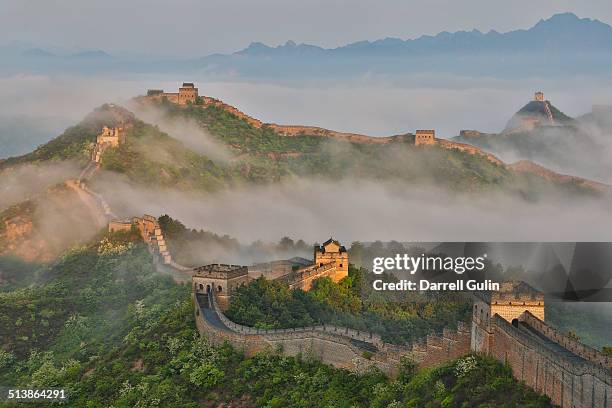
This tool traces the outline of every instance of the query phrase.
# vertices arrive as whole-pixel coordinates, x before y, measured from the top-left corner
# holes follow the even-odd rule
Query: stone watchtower
[[[184,105],[190,103],[195,104],[198,97],[198,88],[195,87],[193,83],[183,83],[179,89],[178,96],[178,104]]]
[[[544,97],[544,93],[542,91],[538,91],[536,92],[535,93],[535,98],[534,96],[535,101],[542,102],[546,101],[545,100]]]
[[[501,283],[499,291],[485,291],[476,293],[476,299],[473,306],[472,326],[471,347],[473,351],[488,352],[492,334],[491,325],[491,318],[497,314],[508,322],[513,323],[526,311],[543,321],[545,317],[544,310],[544,294],[538,291],[526,283],[521,281],[510,281]]]
[[[416,146],[423,145],[431,145],[435,144],[435,130],[416,130],[415,139],[415,144]]]
[[[335,263],[336,267],[336,271],[331,277],[334,282],[338,282],[345,277],[348,276],[348,270],[349,262],[348,253],[344,246],[340,245],[338,241],[331,238],[321,245],[315,245],[314,250],[314,259],[315,265],[320,266],[331,263]]]
[[[121,143],[123,143],[124,139],[123,127],[117,127],[111,128],[104,126],[101,133],[97,137],[96,142],[99,144],[107,144],[113,147],[117,147]]]
[[[244,284],[248,284],[248,267],[244,266],[223,264],[211,264],[195,268],[192,278],[194,293],[209,294],[213,292],[218,303],[222,310],[228,309],[231,297],[236,288]]]

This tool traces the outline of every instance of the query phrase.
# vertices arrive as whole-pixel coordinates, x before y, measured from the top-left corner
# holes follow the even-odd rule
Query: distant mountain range
[[[190,59],[174,58],[117,57],[100,50],[84,51],[67,55],[60,55],[40,47],[0,46],[0,71],[65,71],[94,72],[107,70],[137,72],[205,72],[222,74],[227,72],[254,77],[325,76],[370,73],[400,74],[414,72],[449,72],[454,74],[508,76],[573,74],[571,73],[607,74],[612,64],[612,27],[598,20],[578,17],[571,13],[563,13],[539,22],[531,28],[501,33],[493,30],[486,33],[477,31],[442,32],[434,36],[425,35],[415,39],[386,38],[374,41],[361,41],[330,49],[308,44],[297,44],[291,40],[275,48],[256,41],[244,49],[231,54],[217,54]]]
[[[530,52],[539,53],[566,52],[570,51],[591,52],[612,51],[612,27],[598,20],[584,18],[582,19],[571,13],[556,14],[547,20],[541,20],[530,29],[523,29],[502,33],[492,30],[486,33],[476,30],[451,33],[445,31],[433,36],[424,35],[416,39],[403,40],[398,38],[387,38],[374,41],[361,41],[335,48],[329,49],[307,44],[298,44],[290,40],[282,46],[270,47],[261,43],[252,43],[249,47],[233,54],[239,56],[271,57],[286,56],[318,56],[325,55],[350,56],[395,55],[399,54],[417,56],[450,53],[465,53],[469,54]]]

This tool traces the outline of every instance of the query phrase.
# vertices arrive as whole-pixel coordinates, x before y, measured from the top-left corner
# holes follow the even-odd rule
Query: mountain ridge
[[[547,19],[540,19],[538,23],[527,29],[519,29],[502,32],[491,30],[485,33],[477,29],[467,30],[461,30],[454,32],[442,31],[434,35],[422,35],[415,38],[405,39],[394,37],[389,37],[373,40],[361,40],[336,47],[326,48],[317,45],[305,43],[297,44],[291,40],[275,47],[267,45],[261,42],[253,42],[247,47],[232,54],[235,55],[251,55],[255,56],[279,54],[329,53],[336,52],[348,53],[375,47],[380,47],[381,51],[397,51],[401,48],[410,51],[425,51],[419,46],[434,47],[469,47],[469,41],[485,41],[481,44],[490,49],[497,47],[497,52],[501,44],[485,43],[489,41],[493,41],[507,38],[507,47],[516,41],[521,41],[531,34],[560,36],[563,32],[565,39],[575,38],[582,45],[586,44],[579,40],[598,38],[592,44],[608,49],[612,48],[612,45],[607,41],[612,39],[612,27],[600,20],[588,18],[580,18],[572,13],[558,13]],[[596,31],[597,36],[583,36],[589,34],[589,30]],[[530,45],[539,47],[541,43],[534,42]],[[575,36],[576,32],[582,35]]]
[[[358,41],[331,48],[288,40],[284,44],[274,47],[255,41],[245,48],[231,52],[202,55],[196,50],[189,56],[163,56],[115,55],[99,49],[82,50],[77,52],[56,50],[49,47],[26,43],[0,45],[0,54],[7,62],[0,66],[0,73],[39,72],[75,72],[88,73],[111,72],[193,72],[213,74],[229,74],[248,77],[281,79],[285,77],[351,75],[369,73],[403,74],[415,72],[450,72],[461,75],[485,75],[503,77],[576,74],[576,72],[609,75],[608,67],[612,62],[612,26],[596,19],[580,18],[571,13],[560,13],[540,21],[531,27],[502,32],[491,30],[485,33],[475,29],[452,32],[442,31],[434,35],[422,35],[412,39],[388,38]],[[524,65],[525,57],[530,59],[529,67]]]

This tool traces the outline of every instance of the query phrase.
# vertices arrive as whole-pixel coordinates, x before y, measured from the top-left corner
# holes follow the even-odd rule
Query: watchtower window
[[[220,284],[217,289],[218,289],[218,292],[221,292],[222,291],[222,287]]]
[[[340,262],[339,267],[343,267],[343,264],[341,263]]]
[[[199,289],[201,290],[205,289],[204,288],[203,284],[199,284]]]

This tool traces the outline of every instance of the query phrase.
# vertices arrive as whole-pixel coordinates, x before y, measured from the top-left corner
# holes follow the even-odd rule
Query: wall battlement
[[[165,99],[169,102],[181,105],[195,104],[199,98],[198,93],[198,88],[195,87],[193,83],[183,83],[176,93],[167,93],[160,89],[148,89],[146,97],[151,100],[156,100],[160,101]]]
[[[528,311],[525,311],[518,320],[525,323],[551,340],[563,347],[569,351],[585,360],[610,370],[612,370],[612,358],[603,354],[599,351],[595,349],[583,344],[551,327]]]
[[[161,259],[162,263],[168,265],[172,263],[172,258],[168,250],[166,242],[158,222],[155,217],[146,214],[141,217],[134,217],[130,219],[112,219],[108,225],[108,232],[130,231],[135,228],[143,240],[148,246],[150,252]]]
[[[537,391],[549,396],[554,404],[566,408],[609,407],[612,402],[612,377],[609,369],[577,356],[540,332],[537,327],[530,326],[525,320],[533,322],[534,317],[523,316],[523,320],[512,325],[499,315],[495,315],[492,319],[492,342],[488,353],[500,361],[508,363],[512,369],[514,376]]]
[[[499,292],[478,293],[474,302],[471,335],[471,350],[491,355],[498,360],[509,364],[513,371],[514,376],[539,392],[548,395],[555,405],[575,408],[612,406],[612,381],[610,365],[610,359],[597,351],[563,334],[544,323],[544,295],[523,282],[515,281],[502,284]]]
[[[371,366],[376,366],[389,375],[396,375],[402,357],[407,356],[417,363],[420,367],[429,367],[461,356],[469,353],[469,330],[466,324],[459,322],[457,331],[445,330],[441,336],[431,335],[419,342],[408,346],[394,345],[384,342],[377,334],[330,325],[323,325],[299,328],[268,330],[243,326],[233,322],[224,315],[214,292],[210,296],[199,298],[194,292],[194,301],[196,324],[200,333],[210,338],[213,343],[218,344],[228,341],[248,355],[265,350],[274,350],[280,348],[286,356],[300,354],[311,355],[328,364],[338,367],[360,372]]]

